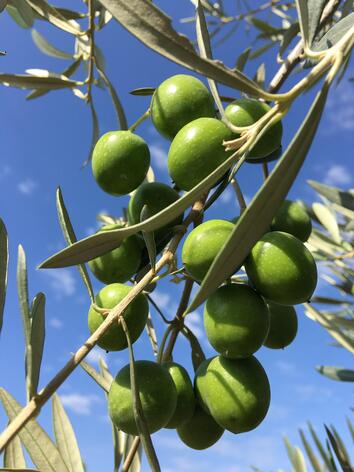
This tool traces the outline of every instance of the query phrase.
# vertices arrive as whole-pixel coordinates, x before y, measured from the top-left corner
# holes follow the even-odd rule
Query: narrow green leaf
[[[27,2],[32,8],[42,19],[47,21],[59,28],[74,35],[78,35],[81,32],[79,24],[72,20],[68,20],[61,14],[60,10],[57,10],[54,6],[49,4],[46,0],[26,0]]]
[[[255,77],[254,79],[256,83],[263,87],[265,83],[266,76],[266,72],[265,63],[262,63],[258,68],[256,72]]]
[[[103,390],[108,393],[111,385],[111,382],[109,381],[102,375],[93,367],[85,361],[81,361],[80,365],[86,372]]]
[[[108,78],[104,70],[97,67],[97,71],[107,86],[116,112],[119,125],[121,130],[127,130],[128,128],[127,120],[125,114],[123,106],[114,87]]]
[[[332,463],[328,454],[324,448],[316,433],[311,424],[312,423],[308,423],[308,426],[312,437],[321,456],[327,467],[330,472],[335,472],[335,468],[333,467]]]
[[[3,315],[6,296],[7,285],[8,271],[9,254],[8,247],[8,240],[7,231],[4,223],[0,217],[0,335],[2,330],[3,320]]]
[[[24,28],[31,28],[33,24],[34,20],[34,16],[31,8],[25,0],[9,0],[8,4],[6,9],[10,15],[15,21],[18,25]]]
[[[278,54],[279,57],[282,57],[284,53],[294,38],[298,35],[299,31],[299,24],[300,23],[296,22],[290,25],[290,26],[285,32],[281,41],[281,42]]]
[[[316,51],[322,51],[330,48],[334,45],[353,27],[354,19],[354,13],[353,13],[343,18],[334,25],[320,40],[315,42],[312,46],[312,49]]]
[[[142,447],[141,440],[138,446],[137,451],[134,456],[134,458],[129,469],[129,472],[141,472],[142,452]],[[124,452],[124,460],[125,460],[128,454],[136,439],[136,437],[127,434]]]
[[[325,366],[318,366],[317,365],[316,370],[323,375],[333,380],[350,382],[354,382],[354,370],[347,369],[339,367]]]
[[[346,461],[350,464],[350,460],[349,455],[345,446],[344,442],[334,426],[332,424],[330,427],[331,432],[332,432],[335,439],[342,452],[341,452],[345,457]]]
[[[323,468],[314,452],[311,447],[305,436],[304,432],[300,429],[299,431],[302,442],[306,451],[308,457],[313,468],[314,472],[323,472]]]
[[[23,452],[20,439],[18,436],[15,436],[7,446],[4,452],[4,462],[3,464],[5,468],[12,469],[25,469],[27,466]]]
[[[317,218],[325,229],[329,232],[333,239],[337,243],[341,243],[341,238],[339,229],[337,221],[334,213],[326,206],[320,203],[315,202],[312,206],[312,208]]]
[[[317,296],[310,300],[314,303],[318,303],[332,305],[341,305],[350,304],[354,303],[354,301],[347,300],[341,299],[336,299],[328,297]]]
[[[326,83],[318,94],[301,126],[271,174],[266,180],[250,204],[242,214],[229,238],[214,261],[187,311],[194,311],[226,279],[231,276],[237,267],[241,266],[254,245],[266,231],[282,202],[286,196],[302,165],[315,135],[325,104],[329,86]]]
[[[19,436],[36,467],[42,472],[69,472],[58,450],[47,434],[33,418],[19,431]],[[21,405],[4,389],[0,387],[0,399],[3,405],[7,415],[10,420],[14,419],[22,409]]]
[[[158,346],[157,337],[155,329],[153,325],[152,317],[151,317],[150,313],[149,313],[146,325],[146,330],[149,337],[153,352],[156,358],[158,354]]]
[[[65,88],[71,88],[77,86],[76,82],[68,79],[63,76],[59,77],[48,76],[48,77],[29,75],[16,75],[0,73],[0,81],[3,85],[8,86],[24,89],[47,89],[49,90]]]
[[[69,53],[63,51],[57,48],[48,42],[37,30],[33,29],[32,28],[31,34],[34,42],[40,51],[44,52],[43,53],[52,57],[64,59],[72,59],[73,55]]]
[[[8,0],[0,0],[0,13],[5,9],[8,3]]]
[[[308,29],[309,33],[308,43],[311,45],[315,37],[315,35],[318,30],[319,25],[323,10],[328,0],[307,0],[308,16]]]
[[[295,447],[294,450],[294,454],[293,459],[294,467],[296,472],[307,472],[306,464],[304,456],[301,450],[297,447]]]
[[[37,469],[19,468],[0,468],[0,472],[42,472]]]
[[[28,287],[26,256],[22,246],[19,244],[18,251],[17,278],[18,295],[19,299],[24,331],[25,339],[27,345],[30,344],[31,330],[31,315],[29,302]]]
[[[89,103],[90,111],[91,111],[92,127],[92,131],[91,144],[87,160],[84,162],[83,166],[85,166],[91,161],[94,148],[100,136],[99,123],[98,118],[93,102],[92,98]]]
[[[142,88],[138,88],[133,90],[129,92],[131,95],[142,96],[150,96],[154,94],[155,88],[151,87],[146,87]]]
[[[52,404],[53,426],[57,447],[67,467],[70,472],[84,472],[83,464],[76,436],[71,423],[62,404],[59,396],[55,394],[52,398]]]
[[[292,465],[295,465],[293,464],[294,456],[294,448],[287,437],[284,437],[283,439],[286,449],[289,459]]]
[[[338,442],[333,434],[329,428],[325,425],[326,432],[332,447],[334,451],[338,461],[340,464],[343,471],[344,472],[352,472],[353,468],[352,468],[345,450],[340,443],[341,442]]]
[[[174,30],[171,24],[171,19],[167,16],[151,2],[144,0],[131,0],[128,2],[124,0],[100,0],[101,4],[110,11],[115,19],[132,34],[147,46],[162,55],[179,64],[226,85],[254,96],[261,96],[265,98],[267,94],[263,91],[253,82],[239,71],[235,70],[231,71],[220,62],[199,57],[195,52],[193,46],[187,38]]]
[[[195,371],[197,370],[199,366],[205,359],[205,355],[197,338],[191,330],[186,326],[182,329],[182,333],[188,340],[190,344],[191,348],[191,354],[193,367]]]
[[[119,246],[126,237],[144,230],[147,231],[154,231],[164,226],[173,220],[202,195],[227,172],[237,159],[239,167],[245,158],[240,159],[236,157],[232,155],[213,172],[190,191],[188,192],[175,202],[150,218],[141,223],[116,230],[102,232],[84,239],[60,251],[43,262],[39,267],[42,268],[50,268],[70,266],[85,262],[103,254]]]
[[[337,204],[354,212],[354,195],[349,192],[346,192],[334,187],[329,186],[315,181],[309,180],[308,184],[321,195],[328,199],[329,201]]]
[[[354,443],[354,428],[349,418],[346,418],[346,420],[351,436],[351,437]]]
[[[259,57],[267,51],[273,47],[277,44],[274,40],[263,45],[259,48],[255,50],[250,54],[249,59],[253,60]]]
[[[309,26],[308,5],[308,1],[306,0],[296,0],[296,5],[301,33],[301,35],[305,43],[305,44],[309,44]]]
[[[154,232],[146,231],[142,231],[142,233],[144,240],[148,253],[150,265],[153,271],[154,269],[155,271],[156,259],[156,254],[157,254],[155,241],[154,236]],[[141,211],[140,218],[140,222],[142,222],[152,217],[152,213],[147,205],[144,205]]]
[[[69,216],[68,212],[66,208],[61,189],[59,186],[56,193],[56,203],[59,222],[65,239],[68,245],[74,244],[77,240],[76,235]],[[91,281],[85,264],[79,264],[78,267],[79,272],[86,287],[91,301],[94,301],[94,294]]]
[[[251,51],[251,47],[248,47],[240,54],[236,61],[236,69],[237,69],[242,72],[244,69],[248,60]]]
[[[45,333],[45,295],[39,292],[32,302],[31,311],[31,334],[30,338],[31,352],[31,364],[29,390],[29,398],[32,398],[37,392],[44,345]]]

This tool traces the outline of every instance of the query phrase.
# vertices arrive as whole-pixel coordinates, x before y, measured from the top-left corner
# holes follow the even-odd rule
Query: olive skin
[[[200,118],[187,124],[180,130],[172,141],[168,155],[168,170],[171,177],[179,188],[186,191],[190,190],[198,184],[211,173],[231,155],[230,151],[226,152],[222,142],[232,139],[232,133],[224,123],[214,118]]]
[[[244,127],[252,125],[271,109],[271,107],[265,103],[257,100],[245,98],[241,98],[234,101],[227,106],[225,110],[225,116],[233,125],[240,127]],[[283,132],[282,123],[279,121],[268,130],[265,133],[254,146],[250,151],[250,153],[247,158],[248,161],[252,160],[253,161],[264,158],[272,153],[281,146],[282,132]]]
[[[210,412],[206,402],[207,402],[206,392],[207,388],[207,384],[205,381],[206,377],[207,369],[210,363],[216,356],[208,358],[201,362],[195,373],[194,384],[194,389],[197,401],[200,406],[206,413],[210,414]]]
[[[185,422],[189,420],[193,415],[195,407],[195,399],[193,386],[187,371],[183,366],[173,362],[168,362],[161,364],[170,374],[175,386],[177,393],[177,406],[171,419],[165,427],[170,429],[174,429],[180,426]]]
[[[282,204],[277,214],[273,219],[271,226],[272,230],[285,232],[293,235],[303,242],[306,242],[310,235],[312,230],[312,226],[311,219],[304,207],[300,204],[296,202],[288,200],[285,200]]]
[[[171,77],[160,84],[153,94],[150,109],[151,118],[154,125],[158,132],[171,141],[179,130],[189,122],[202,117],[215,117],[215,108],[213,99],[207,87],[198,79],[189,75],[180,74]]]
[[[167,370],[157,363],[149,361],[142,360],[135,362],[135,371],[143,413],[150,433],[153,433],[165,426],[171,418],[175,410],[177,402],[177,393],[171,377]],[[133,401],[130,378],[130,367],[129,364],[120,370],[112,383],[108,395],[108,405],[110,417],[115,425],[125,433],[137,436],[138,432],[134,416],[133,405]]]
[[[225,220],[209,220],[199,225],[190,232],[183,245],[182,252],[182,261],[187,271],[196,281],[201,282],[205,276],[216,257],[231,234],[235,226],[233,223]]]
[[[309,301],[316,287],[317,279],[317,271],[316,264],[312,255],[302,242],[295,237],[287,233],[275,231],[267,233],[258,241],[245,261],[245,268],[248,276],[253,286],[263,297],[272,302],[282,305],[295,305]]]
[[[133,343],[138,339],[146,324],[149,309],[147,299],[144,294],[139,294],[129,305],[124,311],[123,316],[129,331],[131,342]],[[112,308],[118,304],[132,289],[133,287],[118,283],[114,283],[106,286],[96,295],[95,300],[97,306],[103,308]],[[102,348],[108,351],[119,351],[125,349],[127,346],[126,336],[120,324],[114,322],[100,338],[97,343]],[[97,312],[91,304],[88,314],[88,326],[91,334],[104,322],[105,318],[102,314]]]
[[[216,423],[214,419],[198,406],[197,406],[193,415],[190,419],[177,429],[178,435],[183,442],[185,444],[189,447],[198,450],[203,450],[209,448],[218,441],[225,430],[220,425]]]
[[[244,359],[227,359],[222,356],[218,356],[209,363],[205,379],[206,389],[207,404],[212,416],[218,424],[227,430],[234,433],[240,433],[249,431],[254,429],[262,422],[266,415],[270,404],[270,385],[266,374],[262,366],[254,356]]]
[[[122,241],[121,245],[117,248],[88,262],[89,267],[97,279],[105,284],[111,284],[117,282],[123,283],[129,280],[138,270],[140,266],[142,253],[141,243],[139,237],[135,235],[132,235]],[[122,228],[122,225],[116,224],[102,226],[98,233]]]
[[[269,313],[268,308],[262,297],[254,290],[249,286],[242,284],[228,284],[220,287],[209,297],[205,305],[204,314],[204,323],[208,340],[217,352],[228,358],[242,358],[249,357],[261,347],[268,333],[269,327]]]
[[[296,312],[294,307],[274,304],[275,303],[268,303],[270,316],[270,328],[267,337],[264,342],[265,346],[272,349],[283,349],[292,343],[296,336],[298,327],[298,321]]]
[[[100,138],[95,146],[92,157],[92,169],[94,177],[99,186],[106,192],[112,195],[118,196],[128,194],[137,188],[142,183],[145,178],[150,165],[150,154],[148,146],[141,137],[129,131],[112,131],[105,134]]]
[[[173,203],[179,199],[179,194],[174,189],[163,183],[155,182],[142,184],[132,195],[129,201],[127,212],[128,216],[128,220],[130,225],[138,224],[140,221],[140,216],[144,205],[147,205],[151,214],[154,215]],[[167,231],[174,226],[180,224],[183,220],[183,214],[176,218],[166,226],[154,232],[160,237],[163,238]]]

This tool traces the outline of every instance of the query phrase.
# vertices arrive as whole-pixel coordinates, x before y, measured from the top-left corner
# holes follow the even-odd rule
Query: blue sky
[[[46,340],[40,384],[44,386],[88,336],[87,315],[89,300],[77,271],[73,268],[43,271],[36,270],[37,264],[64,246],[55,210],[55,189],[60,185],[78,237],[85,237],[97,229],[96,214],[103,210],[119,216],[128,199],[105,195],[95,183],[89,166],[82,170],[82,162],[86,159],[91,139],[91,125],[88,107],[69,91],[53,92],[44,97],[26,103],[24,91],[0,87],[1,110],[0,213],[6,224],[10,240],[10,272],[4,324],[0,345],[0,366],[1,384],[21,402],[25,402],[24,369],[24,344],[16,290],[16,258],[18,244],[22,243],[27,254],[31,297],[41,290],[47,294],[46,327]],[[248,471],[250,463],[264,470],[290,469],[281,439],[282,435],[288,435],[294,443],[299,444],[297,429],[310,420],[322,435],[323,423],[336,425],[340,431],[345,431],[345,418],[352,403],[352,388],[350,384],[336,383],[317,374],[313,366],[322,364],[350,366],[351,358],[346,351],[331,346],[331,339],[321,328],[305,317],[299,306],[299,334],[293,345],[281,352],[263,349],[256,354],[268,373],[272,391],[272,404],[266,420],[254,431],[237,437],[228,433],[210,450],[199,452],[185,448],[172,430],[164,430],[152,436],[164,471],[195,472],[215,467],[226,472]],[[353,106],[354,93],[352,84],[344,80],[339,87],[331,91],[319,130],[304,166],[290,193],[291,198],[300,198],[310,203],[316,196],[306,183],[309,178],[346,188],[353,187],[354,164],[352,158],[354,122]],[[120,94],[130,125],[147,109],[150,98],[129,96],[129,91],[137,87],[154,86],[173,74],[184,72],[182,68],[153,53],[112,21],[105,30],[97,35],[97,42],[106,56],[106,71]],[[88,471],[112,470],[111,434],[103,392],[79,368],[59,391],[74,426]],[[1,71],[21,73],[28,68],[42,68],[60,72],[68,63],[45,56],[37,50],[30,37],[30,31],[20,29],[4,12],[0,17],[0,48],[7,51],[7,56],[1,58]],[[167,182],[166,157],[168,142],[159,136],[148,121],[137,130],[150,145],[153,167],[158,179]],[[314,95],[313,90],[297,101],[284,121],[284,146],[288,143],[304,117]],[[215,55],[231,66],[252,38],[241,29],[230,41],[215,49]],[[164,280],[153,295],[167,315],[173,316],[181,287]],[[94,94],[102,132],[114,129],[117,125],[108,94],[97,89]],[[175,26],[194,38],[193,26],[178,25],[177,18],[193,15],[193,7],[188,0],[177,2],[158,2],[174,19]],[[250,199],[263,179],[259,166],[245,165],[240,174],[240,184],[246,196]],[[238,206],[232,191],[228,189],[217,204],[207,213],[207,218],[227,218],[237,214]],[[71,36],[37,21],[34,27],[62,48],[72,51]],[[127,362],[127,352],[107,354],[96,348],[88,358],[95,364],[99,355],[104,356],[113,374]],[[214,354],[206,342],[201,309],[189,316],[189,324],[198,336],[207,355]],[[185,364],[192,373],[188,345],[181,339],[177,344],[175,360]],[[145,333],[135,346],[137,359],[153,358],[148,339]],[[275,51],[271,51],[263,57],[267,64],[267,79],[276,71]],[[38,420],[50,432],[50,408],[46,405]],[[156,313],[152,310],[159,341],[164,328]],[[251,78],[260,62],[254,61],[245,69]],[[320,280],[317,293],[327,294],[328,287]],[[6,417],[0,411],[1,429],[6,425]],[[102,286],[94,280],[96,292]]]

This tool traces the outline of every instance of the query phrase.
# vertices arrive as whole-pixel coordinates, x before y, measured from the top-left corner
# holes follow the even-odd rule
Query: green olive
[[[301,204],[286,199],[282,204],[277,214],[273,219],[271,226],[272,230],[285,232],[293,235],[303,242],[307,241],[312,231],[312,225],[311,220],[305,208]]]
[[[129,305],[125,310],[123,314],[130,336],[132,343],[138,339],[146,324],[149,309],[147,300],[144,294],[139,294]],[[110,309],[114,307],[126,297],[133,287],[118,283],[114,283],[106,286],[96,295],[95,302],[98,307]],[[120,324],[114,322],[99,339],[97,343],[100,347],[108,351],[117,351],[125,349],[127,346],[126,336]],[[91,304],[88,315],[88,326],[91,334],[104,322],[105,318],[102,314],[97,312]]]
[[[215,117],[215,108],[213,99],[207,87],[198,79],[189,75],[180,74],[169,78],[160,84],[153,94],[150,109],[152,122],[157,130],[168,139],[172,140],[179,130],[188,123],[198,118],[205,117]]]
[[[150,154],[148,146],[141,137],[129,131],[112,131],[103,135],[98,141],[94,149],[92,157],[92,169],[94,177],[99,186],[106,192],[113,195],[124,195],[129,193],[136,189],[144,180],[150,165]]]
[[[272,349],[283,349],[292,343],[296,336],[298,327],[298,321],[296,312],[293,306],[278,305],[270,302],[268,302],[270,317],[270,327],[268,335],[264,342],[265,346]]]
[[[295,237],[287,233],[275,231],[265,234],[256,244],[251,251],[245,262],[245,268],[248,276],[253,286],[268,300],[283,305],[293,305],[309,301],[316,287],[317,281],[317,273],[316,264],[312,255],[302,242]]]

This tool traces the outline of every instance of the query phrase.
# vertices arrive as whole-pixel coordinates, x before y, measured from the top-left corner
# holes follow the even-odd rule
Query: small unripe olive
[[[135,361],[135,373],[139,391],[139,395],[144,416],[150,433],[152,433],[166,426],[173,414],[175,410],[177,402],[177,392],[171,377],[167,370],[157,363],[149,361]],[[113,422],[119,429],[128,434],[135,435],[139,435],[134,416],[133,401],[130,378],[130,368],[129,364],[120,370],[111,385],[108,396],[109,413]]]
[[[132,235],[123,240],[119,247],[111,251],[88,262],[89,267],[97,279],[106,284],[109,284],[117,282],[127,282],[138,270],[140,265],[142,252],[141,243],[139,237],[135,235]],[[98,232],[108,231],[118,229],[122,227],[119,223],[110,225],[103,226]]]
[[[132,343],[138,339],[145,326],[148,316],[148,303],[144,294],[139,294],[128,306],[124,311],[123,316],[129,331],[130,338]],[[127,296],[133,287],[118,283],[114,283],[106,286],[96,295],[95,302],[98,307],[110,309],[114,307]],[[99,339],[97,343],[100,347],[108,351],[117,351],[125,349],[127,346],[126,336],[121,325],[116,322],[111,325]],[[105,318],[102,314],[96,311],[91,304],[88,315],[88,326],[91,334],[104,322]]]
[[[197,406],[192,417],[181,426],[177,428],[177,432],[181,440],[189,447],[198,450],[207,449],[217,442],[223,434],[224,430],[220,425],[216,423],[214,419],[202,409],[198,406]]]
[[[150,165],[150,154],[148,146],[141,137],[129,131],[112,131],[103,135],[98,141],[94,149],[92,157],[92,169],[94,177],[99,186],[106,192],[113,195],[124,195],[129,193],[136,189],[144,180]]]
[[[176,408],[172,417],[166,426],[166,428],[176,428],[180,426],[191,418],[194,412],[195,406],[195,399],[193,386],[187,371],[183,366],[173,362],[167,362],[162,364],[163,367],[167,369],[174,383],[177,393],[177,403]]]
[[[214,118],[200,118],[185,125],[177,134],[173,140],[168,155],[168,168],[170,176],[179,188],[183,190],[190,190],[210,174],[231,155],[230,151],[226,152],[222,142],[232,139],[232,133],[224,123]]]
[[[274,218],[271,225],[271,229],[277,231],[282,231],[293,235],[303,242],[307,241],[312,231],[312,225],[310,217],[304,207],[299,203],[289,200],[285,200],[282,204],[278,212]]]
[[[270,328],[267,337],[264,342],[264,345],[269,348],[276,349],[283,349],[292,343],[296,336],[298,325],[297,315],[293,306],[278,305],[274,303],[268,302],[270,317]]]
[[[270,106],[263,102],[254,99],[244,98],[236,100],[228,105],[225,110],[225,115],[230,122],[236,126],[240,127],[244,127],[252,125],[257,121],[271,109]],[[268,129],[251,150],[247,158],[248,161],[255,161],[264,158],[272,153],[280,147],[282,135],[282,125],[280,120]]]
[[[207,384],[206,380],[207,369],[210,363],[216,356],[203,360],[195,372],[194,385],[194,389],[197,400],[200,406],[206,413],[210,414],[209,409],[207,405],[207,396],[206,398],[207,390]]]
[[[248,276],[252,284],[266,299],[278,304],[287,305],[293,305],[306,302],[310,299],[316,287],[317,279],[317,273],[316,264],[312,255],[302,242],[295,237],[287,233],[275,231],[265,234],[256,244],[245,261],[245,268]]]
[[[179,130],[188,123],[198,118],[215,116],[215,108],[213,99],[207,87],[198,79],[189,75],[180,74],[171,77],[161,83],[154,93],[152,99],[150,108],[152,121],[156,129],[165,137],[172,140]]]
[[[216,257],[231,234],[235,225],[229,221],[223,220],[209,220],[199,225],[190,232],[183,245],[182,252],[182,261],[187,271],[196,281],[201,282],[205,276]]]
[[[269,313],[268,308],[262,297],[254,290],[249,286],[242,284],[228,284],[220,287],[209,297],[205,305],[204,314],[204,323],[208,339],[214,349],[227,358],[243,358],[248,357],[257,351],[262,345],[267,335],[269,328]]]

